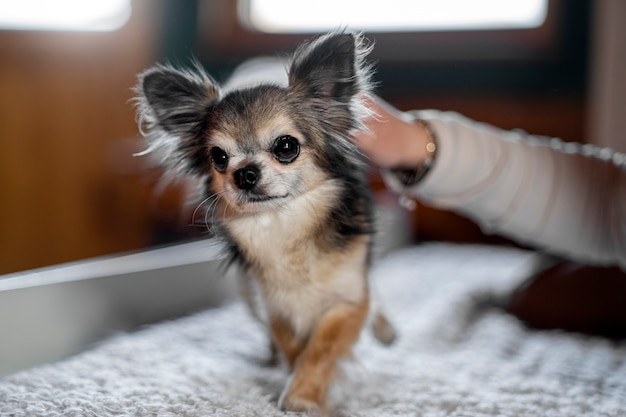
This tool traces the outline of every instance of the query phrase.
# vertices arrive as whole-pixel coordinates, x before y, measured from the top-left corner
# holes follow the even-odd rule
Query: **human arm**
[[[427,175],[416,186],[404,187],[397,178],[387,170],[383,176],[390,187],[416,197],[427,204],[461,213],[474,220],[487,232],[500,234],[521,242],[580,262],[604,265],[617,264],[626,270],[626,164],[624,155],[588,145],[565,143],[557,139],[529,135],[520,131],[507,131],[468,119],[456,113],[432,111],[401,113],[382,106],[375,100],[369,103],[378,115],[367,123],[371,133],[357,134],[357,144],[375,163],[385,168],[421,164],[425,154],[419,155],[418,148],[424,146],[427,135],[419,124],[415,125],[411,138],[401,137],[412,130],[406,125],[417,119],[426,121],[437,138],[438,146],[435,161]],[[388,142],[392,142],[389,152],[402,154],[396,157],[382,153]]]

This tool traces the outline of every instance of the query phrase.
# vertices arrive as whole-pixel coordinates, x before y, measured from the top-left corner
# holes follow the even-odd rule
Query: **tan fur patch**
[[[273,340],[282,355],[290,370],[293,370],[297,359],[299,357],[305,346],[306,340],[297,337],[291,325],[284,319],[280,317],[273,317],[270,321],[270,326]]]
[[[300,408],[302,404],[317,404],[321,411],[325,411],[325,400],[330,385],[334,377],[338,360],[351,354],[352,346],[358,338],[360,331],[368,313],[369,299],[365,298],[361,303],[341,303],[335,306],[322,317],[310,337],[305,347],[297,361],[293,376],[281,399],[281,406],[285,409],[292,410]]]

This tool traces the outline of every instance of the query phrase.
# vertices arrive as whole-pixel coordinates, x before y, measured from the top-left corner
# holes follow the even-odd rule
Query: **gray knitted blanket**
[[[391,347],[380,346],[366,330],[356,348],[357,362],[346,364],[344,376],[331,393],[334,416],[613,416],[626,416],[626,344],[572,334],[530,330],[488,302],[509,291],[521,280],[531,260],[531,254],[511,249],[471,246],[431,245],[402,250],[376,263],[372,275],[373,284],[398,330],[400,339]],[[266,335],[239,302],[109,339],[90,350],[66,360],[17,373],[0,379],[0,416],[285,416],[275,405],[287,377],[285,369],[263,365],[268,355]]]

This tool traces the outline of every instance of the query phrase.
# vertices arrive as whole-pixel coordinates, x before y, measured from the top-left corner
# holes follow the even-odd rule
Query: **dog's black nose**
[[[254,166],[249,166],[239,169],[234,172],[234,181],[237,186],[241,189],[245,190],[249,190],[253,188],[256,184],[260,176],[260,173],[258,168]]]

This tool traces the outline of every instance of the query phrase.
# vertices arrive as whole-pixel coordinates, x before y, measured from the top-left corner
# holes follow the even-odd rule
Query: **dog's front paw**
[[[311,400],[293,395],[287,395],[280,399],[279,406],[283,411],[302,412],[306,412],[313,416],[320,415],[324,415],[322,408],[315,402]]]

